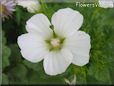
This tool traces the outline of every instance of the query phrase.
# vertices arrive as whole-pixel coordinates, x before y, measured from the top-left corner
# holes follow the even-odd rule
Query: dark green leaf
[[[105,83],[111,83],[111,79],[110,74],[108,67],[104,66],[103,65],[99,63],[97,63],[93,64],[95,63],[91,64],[90,69],[89,67],[88,73],[90,76],[94,76],[96,79],[97,80],[101,82],[102,84]]]
[[[2,85],[7,85],[9,82],[7,75],[3,74],[2,75]]]
[[[26,68],[23,64],[18,64],[18,65],[11,69],[8,73],[8,75],[10,79],[10,84],[27,84],[28,83],[27,76],[27,72],[28,72]]]

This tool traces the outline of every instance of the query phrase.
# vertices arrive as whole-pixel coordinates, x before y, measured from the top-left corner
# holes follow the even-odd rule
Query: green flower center
[[[53,33],[52,37],[47,40],[46,41],[47,46],[48,46],[49,51],[56,51],[60,50],[63,46],[65,38],[61,37],[57,35],[52,27],[51,27],[53,31]]]
[[[64,39],[57,37],[59,38],[52,38],[48,40],[46,40],[46,43],[48,47],[49,51],[55,51],[59,50],[63,47]]]

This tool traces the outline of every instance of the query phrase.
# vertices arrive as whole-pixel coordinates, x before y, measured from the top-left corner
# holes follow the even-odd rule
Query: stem
[[[40,0],[43,10],[46,11],[48,7],[45,0]]]
[[[54,26],[52,25],[50,25],[51,30],[52,28],[54,38],[58,37],[57,36],[54,30]]]

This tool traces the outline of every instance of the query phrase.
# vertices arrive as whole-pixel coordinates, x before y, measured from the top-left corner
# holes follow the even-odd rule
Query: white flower
[[[52,17],[51,22],[52,20],[52,25],[51,24],[46,16],[42,14],[37,14],[32,17],[27,21],[26,26],[28,33],[19,36],[18,40],[18,44],[21,50],[22,56],[29,61],[36,63],[42,60],[43,60],[43,64],[45,72],[50,75],[56,75],[65,72],[69,65],[72,63],[76,65],[82,66],[88,63],[89,62],[89,58],[90,44],[90,36],[84,32],[83,31],[79,31],[79,29],[81,26],[83,22],[83,17],[79,12],[74,10],[70,8],[63,8],[65,9],[61,9],[56,12],[55,13]],[[53,27],[51,26],[53,25]]]
[[[99,0],[99,6],[103,8],[113,8],[114,6],[114,1],[110,0]]]
[[[17,0],[17,4],[25,8],[27,8],[28,12],[33,13],[37,12],[40,8],[40,4],[38,0]]]

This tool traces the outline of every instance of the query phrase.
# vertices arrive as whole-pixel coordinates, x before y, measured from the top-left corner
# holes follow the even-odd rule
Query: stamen
[[[53,38],[55,39],[51,39],[51,44],[53,48],[61,47],[60,46],[60,40],[57,38]]]

